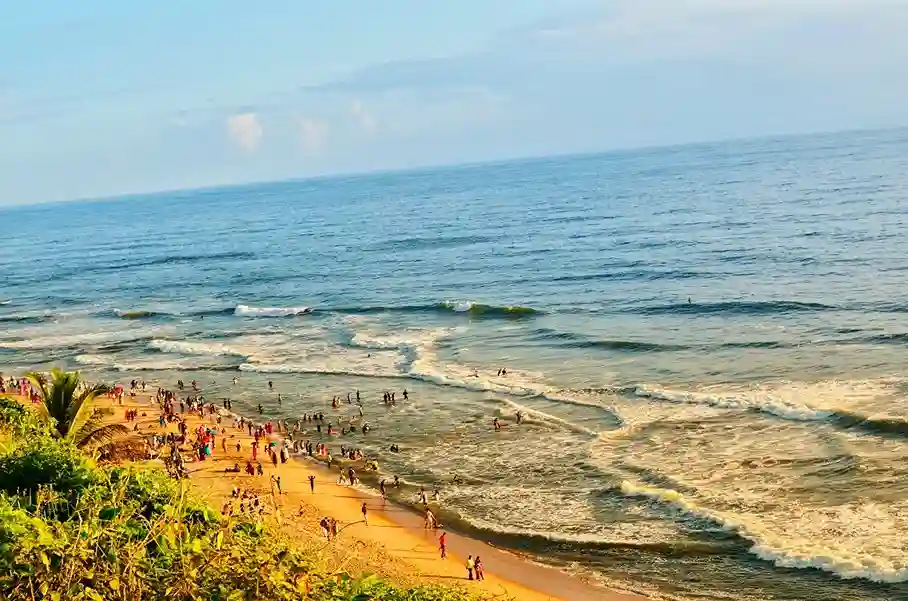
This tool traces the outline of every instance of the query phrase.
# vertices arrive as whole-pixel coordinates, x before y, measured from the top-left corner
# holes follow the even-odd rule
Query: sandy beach
[[[259,453],[265,474],[257,476],[227,472],[236,463],[242,468],[251,457],[251,438],[245,431],[234,427],[232,418],[223,417],[221,427],[226,429],[226,455],[219,437],[211,459],[186,463],[194,491],[219,509],[232,501],[232,490],[238,487],[257,493],[284,531],[310,540],[323,540],[318,523],[325,515],[338,521],[338,536],[334,542],[324,544],[336,556],[360,569],[414,582],[435,582],[460,585],[484,593],[487,597],[528,601],[560,600],[641,601],[642,597],[605,590],[588,584],[555,569],[539,565],[480,541],[451,532],[447,533],[447,559],[440,558],[438,538],[441,531],[425,529],[423,519],[412,510],[349,486],[337,484],[337,473],[316,461],[297,457],[274,467],[264,453]],[[159,410],[152,394],[142,393],[136,397],[124,399],[122,405],[111,399],[98,399],[98,405],[112,411],[111,421],[124,424],[126,409],[139,409],[137,436],[177,432],[175,423],[161,428],[158,423]],[[480,556],[485,567],[485,581],[468,581],[466,567],[467,555]],[[202,424],[215,424],[216,416],[183,413],[190,431]],[[369,524],[364,523],[361,508],[366,503]],[[309,475],[315,476],[315,490],[310,492]],[[280,494],[275,488],[272,476],[280,478]],[[235,450],[238,440],[242,450]]]

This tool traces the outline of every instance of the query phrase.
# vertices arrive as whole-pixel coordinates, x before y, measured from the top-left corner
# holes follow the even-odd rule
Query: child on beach
[[[308,478],[310,486],[311,493],[314,494],[315,475],[309,475]]]
[[[361,511],[363,516],[363,520],[366,525],[368,526],[367,513],[367,506],[365,502],[363,502],[361,507]]]
[[[442,532],[439,538],[439,547],[442,560],[446,558],[446,532]]]

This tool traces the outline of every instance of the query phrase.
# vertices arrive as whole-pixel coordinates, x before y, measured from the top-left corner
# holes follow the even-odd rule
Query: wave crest
[[[245,357],[246,355],[229,347],[222,344],[214,343],[180,341],[155,339],[149,342],[149,347],[167,353],[194,355],[223,356],[230,356]]]
[[[243,304],[238,304],[234,310],[234,314],[238,316],[269,317],[283,317],[299,315],[311,313],[312,309],[308,307],[256,307]]]
[[[751,398],[738,394],[717,395],[713,394],[681,391],[664,390],[640,385],[633,390],[633,394],[638,397],[677,403],[704,405],[724,409],[734,409],[756,411],[773,415],[777,417],[794,421],[822,421],[834,416],[833,412],[816,409],[807,405],[795,403],[767,395]]]
[[[147,310],[143,310],[123,311],[119,309],[115,309],[114,312],[116,316],[125,319],[138,319],[151,318],[160,315],[158,312]]]
[[[895,583],[908,581],[908,567],[896,567],[892,562],[865,555],[845,554],[829,548],[817,545],[809,541],[793,541],[797,546],[745,519],[699,506],[694,500],[677,491],[623,481],[620,486],[621,492],[627,496],[648,498],[672,506],[693,517],[710,521],[750,542],[750,553],[779,567],[805,569],[817,569],[832,573],[842,578],[851,579],[859,578],[882,583]]]
[[[472,302],[473,301],[444,301],[436,305],[437,308],[456,313],[463,313],[479,317],[505,317],[514,318],[527,317],[539,314],[539,311],[530,307],[516,305],[512,306],[498,306]]]

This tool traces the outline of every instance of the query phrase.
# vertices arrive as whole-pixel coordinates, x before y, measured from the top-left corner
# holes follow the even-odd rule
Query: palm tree
[[[39,392],[44,409],[56,435],[74,444],[80,448],[91,448],[108,442],[129,432],[125,426],[118,424],[102,425],[102,411],[91,406],[98,395],[106,394],[110,388],[103,384],[89,385],[84,383],[79,372],[66,372],[55,367],[51,372],[49,381],[46,374],[35,372],[29,373],[27,377]]]

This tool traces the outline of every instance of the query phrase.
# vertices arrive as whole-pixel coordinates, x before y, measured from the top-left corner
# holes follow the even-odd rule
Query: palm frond
[[[73,442],[80,448],[84,449],[93,448],[113,441],[130,433],[129,429],[125,426],[121,424],[110,424],[94,429],[87,429],[76,432],[73,437]]]
[[[99,424],[87,429],[87,424],[91,421],[94,412],[91,406],[94,399],[109,389],[104,385],[84,386],[79,372],[68,372],[55,368],[50,372],[50,378],[40,372],[31,372],[27,377],[39,391],[42,398],[44,412],[51,421],[58,436],[72,440],[78,432],[96,430]]]
[[[80,432],[92,421],[97,417],[98,411],[92,407],[92,403],[96,397],[107,392],[109,388],[105,385],[99,384],[92,386],[86,387],[77,398],[73,399],[68,410],[67,421],[69,425],[67,434],[76,433]]]

